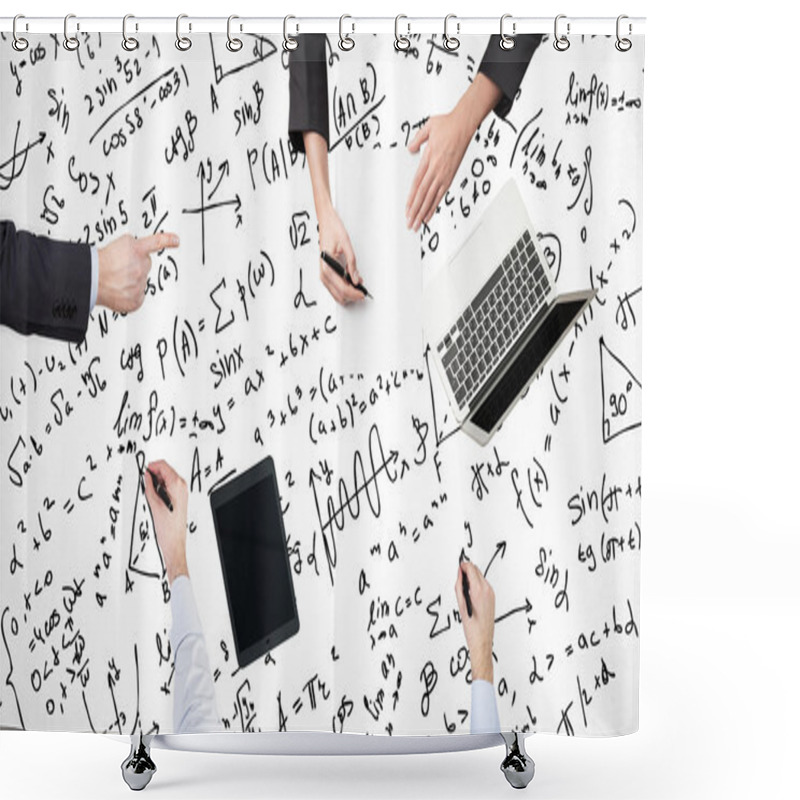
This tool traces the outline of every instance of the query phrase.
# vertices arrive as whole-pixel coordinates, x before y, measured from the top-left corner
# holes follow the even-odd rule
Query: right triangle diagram
[[[600,355],[601,383],[603,407],[602,414],[603,441],[606,443],[625,432],[641,426],[641,383],[621,359],[612,352],[600,336]]]

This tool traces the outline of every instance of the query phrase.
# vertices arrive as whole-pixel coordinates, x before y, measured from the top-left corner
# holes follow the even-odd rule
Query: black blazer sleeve
[[[59,241],[17,230],[11,221],[0,221],[0,324],[6,325],[23,334],[36,334],[77,343],[83,340],[88,324],[91,289],[91,254],[89,245]]]
[[[504,118],[510,110],[533,54],[543,39],[543,34],[515,35],[515,47],[507,51],[500,47],[500,34],[491,36],[478,71],[483,73],[500,88],[503,95],[493,110],[499,117]]]
[[[314,131],[322,135],[329,145],[328,96],[327,75],[326,34],[304,34],[297,37],[298,47],[289,53],[289,137],[294,149],[305,153],[302,131]]]

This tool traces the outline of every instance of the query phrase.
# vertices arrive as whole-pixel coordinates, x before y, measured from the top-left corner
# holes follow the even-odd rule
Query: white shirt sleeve
[[[174,733],[216,732],[225,730],[216,709],[214,683],[209,664],[205,641],[196,607],[191,583],[188,576],[180,575],[172,582],[171,593],[172,627],[170,633],[170,641],[174,656]]]
[[[90,246],[91,260],[91,286],[89,311],[92,311],[96,303],[99,279],[99,257],[96,245]]]
[[[471,721],[471,733],[500,733],[500,726],[494,687],[493,683],[482,679],[476,679],[471,682],[471,698],[472,702]]]

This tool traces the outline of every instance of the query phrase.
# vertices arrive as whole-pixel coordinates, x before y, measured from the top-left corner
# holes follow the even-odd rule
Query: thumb
[[[416,153],[422,144],[428,140],[430,131],[430,122],[426,122],[424,126],[420,129],[408,147],[408,150],[412,153]]]

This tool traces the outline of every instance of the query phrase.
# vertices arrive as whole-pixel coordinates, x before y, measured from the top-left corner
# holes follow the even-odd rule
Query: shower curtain
[[[140,34],[137,49],[124,49],[119,36],[84,32],[71,52],[57,36],[28,34],[27,51],[2,38],[0,173],[3,325],[0,329],[0,635],[0,721],[5,728],[132,733],[305,730],[384,735],[423,735],[498,730],[595,736],[631,733],[638,728],[641,518],[643,41],[623,53],[610,36],[573,36],[563,53],[548,35],[519,35],[509,51],[494,36],[463,35],[452,50],[441,35],[413,34],[404,49],[389,35],[355,34],[348,50],[332,35],[304,34],[291,51],[280,36],[241,33],[238,50],[222,34],[194,34],[189,49],[177,49],[172,34]],[[539,358],[519,336],[540,309],[564,296],[586,298],[556,344],[530,327]]]

